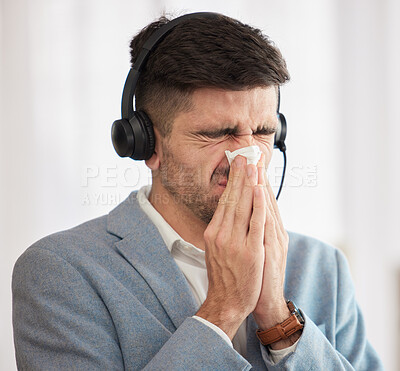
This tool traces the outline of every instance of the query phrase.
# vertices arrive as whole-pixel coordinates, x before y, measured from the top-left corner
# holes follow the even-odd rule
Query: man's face
[[[257,88],[244,91],[231,91],[212,89],[200,89],[195,91],[192,96],[192,102],[193,108],[188,112],[179,113],[174,120],[171,135],[167,138],[163,139],[161,144],[162,152],[160,156],[160,180],[162,185],[174,198],[178,205],[188,208],[198,218],[205,223],[209,223],[215,211],[220,197],[225,189],[229,172],[229,164],[225,155],[225,150],[233,151],[240,148],[256,144],[264,154],[267,167],[272,155],[274,140],[274,133],[278,124],[277,113],[277,95],[276,88],[272,86],[267,88]]]

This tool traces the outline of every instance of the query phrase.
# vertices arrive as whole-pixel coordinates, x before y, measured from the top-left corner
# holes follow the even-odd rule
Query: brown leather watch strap
[[[286,339],[293,334],[303,328],[303,324],[300,323],[296,315],[292,314],[290,317],[281,323],[269,329],[264,331],[258,330],[256,332],[258,338],[263,345],[268,345],[276,342],[283,339]]]

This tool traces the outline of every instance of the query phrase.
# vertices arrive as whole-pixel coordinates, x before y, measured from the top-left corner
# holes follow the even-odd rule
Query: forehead
[[[267,125],[270,126],[276,122],[277,102],[277,89],[274,85],[269,87],[257,88],[240,91],[233,91],[207,88],[195,90],[192,95],[191,100],[191,109],[187,112],[183,112],[177,115],[174,121],[174,129],[196,129],[230,127],[239,127],[255,129],[258,127]]]

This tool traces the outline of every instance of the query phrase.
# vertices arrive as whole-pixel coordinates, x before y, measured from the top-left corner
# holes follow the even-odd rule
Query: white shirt
[[[160,234],[176,263],[181,270],[188,282],[194,296],[200,308],[206,298],[208,289],[208,282],[204,251],[185,241],[179,235],[165,220],[150,203],[148,199],[151,190],[151,186],[144,186],[138,192],[137,197],[139,204],[142,209],[157,228]],[[224,340],[244,357],[246,354],[246,344],[247,340],[246,331],[246,320],[241,324],[232,342],[225,332],[217,326],[206,320],[197,316],[192,316],[211,328],[219,334]],[[295,349],[297,342],[289,348],[276,351],[270,349],[271,359],[276,363],[286,355]]]

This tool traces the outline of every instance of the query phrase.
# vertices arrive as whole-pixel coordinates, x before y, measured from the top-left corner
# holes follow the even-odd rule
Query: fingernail
[[[239,168],[243,165],[243,161],[245,159],[241,156],[236,156],[234,160],[235,165],[238,169]]]

